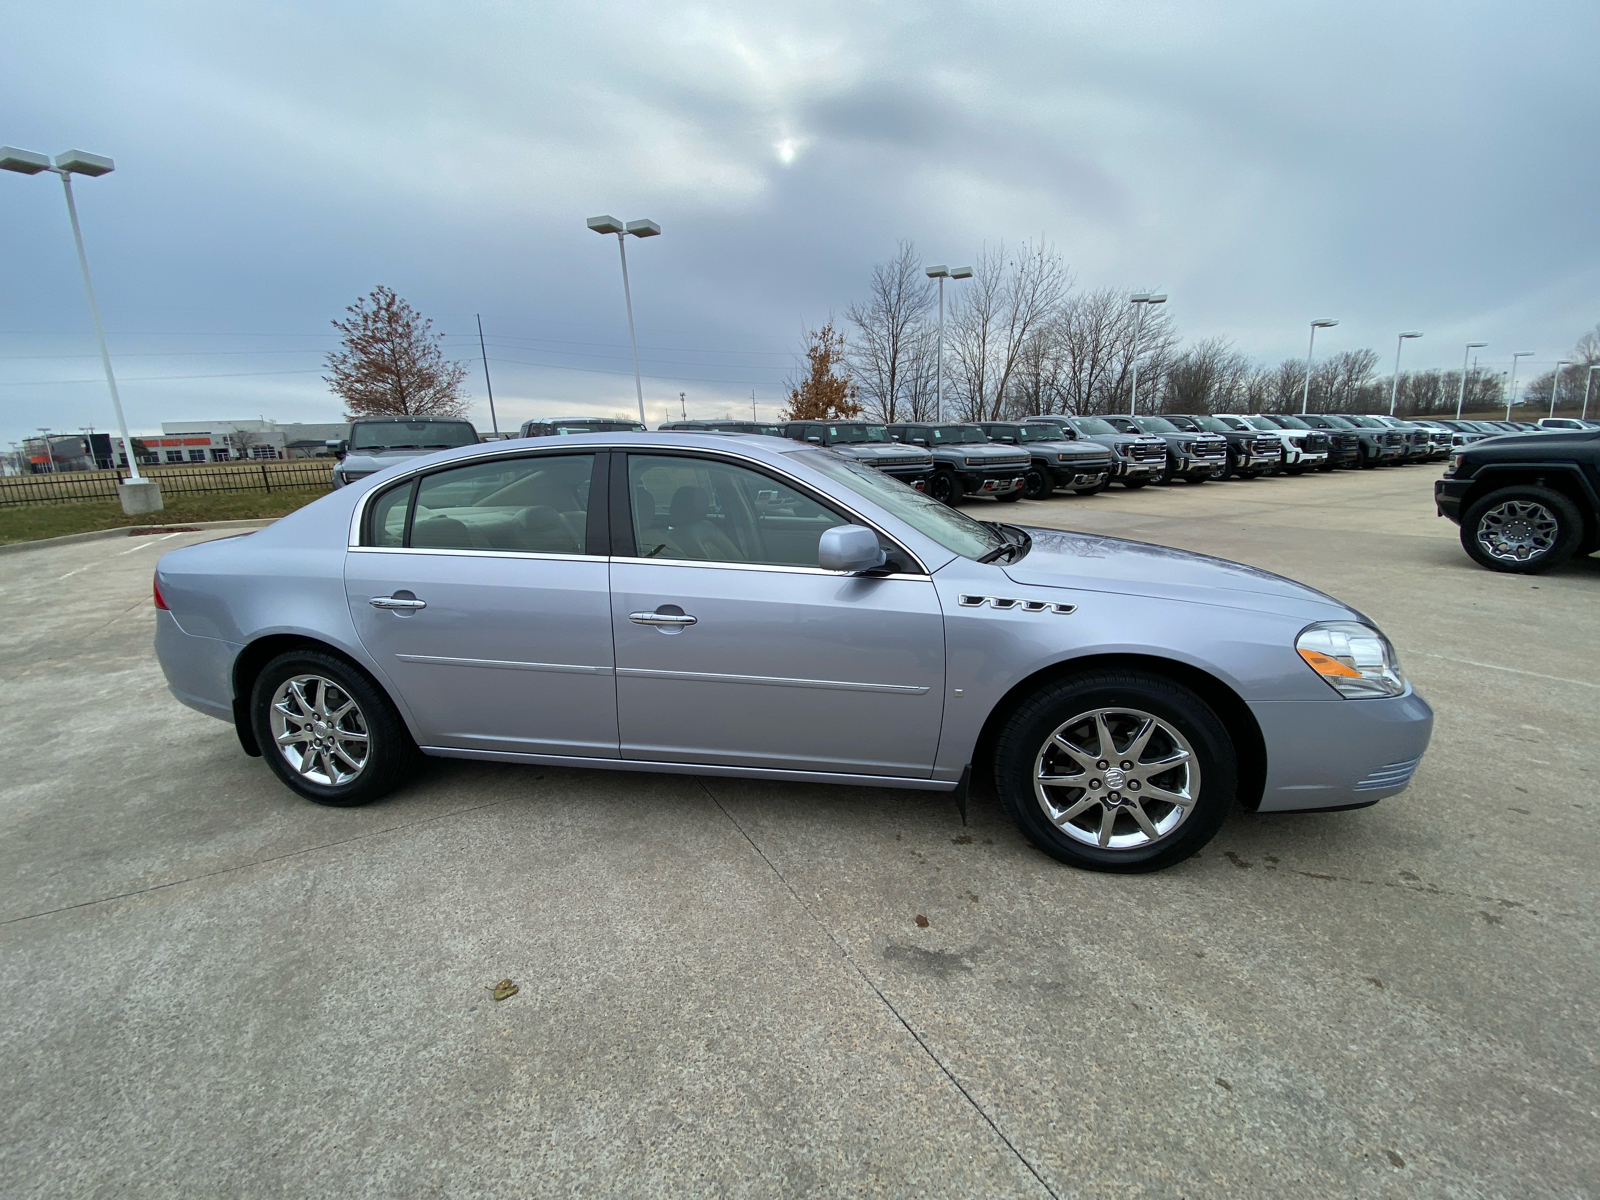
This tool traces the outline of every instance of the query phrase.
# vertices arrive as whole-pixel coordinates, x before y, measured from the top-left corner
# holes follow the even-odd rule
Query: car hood
[[[1107,457],[1107,448],[1101,444],[1087,441],[1055,441],[1051,442],[1030,442],[1015,448],[1019,450],[1030,450],[1036,447],[1048,453],[1070,455],[1080,457],[1101,459]]]
[[[415,450],[396,450],[386,451],[381,454],[348,452],[344,459],[340,460],[339,467],[346,475],[362,475],[377,472],[404,460],[423,456],[428,454],[437,453],[437,449],[419,449]]]
[[[1029,527],[1033,547],[1020,562],[1001,567],[1008,578],[1021,585],[1154,597],[1302,617],[1307,620],[1366,619],[1343,603],[1311,587],[1251,566],[1174,548],[1099,535]]]
[[[1026,457],[1026,451],[1020,447],[990,443],[942,443],[936,449],[962,454],[969,458],[1015,459],[1021,456]]]
[[[868,462],[928,462],[931,455],[919,449],[895,444],[873,443],[836,443],[828,448]]]

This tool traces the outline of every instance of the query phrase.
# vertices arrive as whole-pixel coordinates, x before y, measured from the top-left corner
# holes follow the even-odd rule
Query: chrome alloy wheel
[[[306,781],[324,786],[339,786],[353,782],[366,766],[370,745],[366,720],[356,702],[334,681],[318,675],[296,675],[284,681],[273,694],[270,717],[273,738],[286,763]]]
[[[1555,548],[1560,532],[1557,518],[1547,507],[1533,500],[1508,500],[1491,509],[1480,518],[1476,535],[1479,546],[1490,556],[1501,561],[1524,563]]]
[[[1169,835],[1187,820],[1200,795],[1200,767],[1192,746],[1174,726],[1146,712],[1121,708],[1102,708],[1079,714],[1059,726],[1045,742],[1034,762],[1034,793],[1043,813],[1062,833],[1083,844],[1111,850],[1139,850]]]

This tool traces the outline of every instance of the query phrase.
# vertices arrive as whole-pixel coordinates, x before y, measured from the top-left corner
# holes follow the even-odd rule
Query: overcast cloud
[[[1458,366],[1465,340],[1487,340],[1486,365],[1527,349],[1547,366],[1600,318],[1600,169],[1592,57],[1600,6],[1588,3],[886,4],[149,4],[13,6],[0,59],[0,141],[50,153],[73,147],[114,156],[116,173],[77,185],[87,241],[134,432],[186,417],[338,418],[319,371],[331,319],[378,282],[393,286],[451,335],[451,353],[472,363],[478,422],[487,428],[473,317],[484,314],[502,426],[536,414],[633,408],[615,244],[583,228],[592,213],[659,220],[664,236],[629,247],[651,422],[685,391],[690,415],[776,408],[800,333],[860,296],[869,267],[909,237],[934,261],[969,261],[985,242],[1048,238],[1087,286],[1161,287],[1186,339],[1224,333],[1260,359],[1302,354],[1311,317],[1340,318],[1318,349],[1373,346],[1386,355],[1398,329],[1426,331],[1407,347],[1407,366]],[[34,430],[112,424],[55,179],[0,175],[5,250],[0,305],[0,442]]]

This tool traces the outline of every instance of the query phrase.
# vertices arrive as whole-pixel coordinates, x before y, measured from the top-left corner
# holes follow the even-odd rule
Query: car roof
[[[418,423],[447,423],[468,424],[472,423],[469,418],[463,417],[415,416],[387,416],[385,417],[360,417],[352,419],[351,424],[397,423],[411,424]]]

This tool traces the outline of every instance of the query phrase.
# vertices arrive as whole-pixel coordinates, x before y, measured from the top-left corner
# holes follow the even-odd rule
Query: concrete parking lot
[[[1600,1189],[1596,910],[1600,753],[1600,559],[1529,579],[1476,568],[1431,506],[1432,467],[968,505],[972,515],[1116,534],[1230,557],[1298,578],[1350,601],[1385,628],[1438,717],[1434,743],[1409,791],[1368,810],[1317,816],[1236,816],[1199,856],[1158,876],[1114,877],[1068,870],[1027,847],[989,794],[976,795],[966,828],[949,799],[926,794],[439,762],[387,803],[353,811],[301,802],[237,747],[232,730],[173,702],[151,654],[150,570],[161,551],[214,534],[127,538],[40,549],[2,557],[0,815],[0,1191],[8,1195],[371,1195],[1592,1196]],[[487,989],[509,975],[522,991],[498,1004]]]

